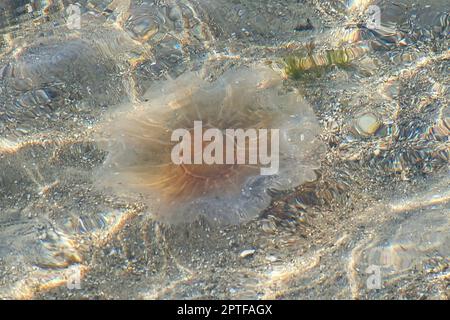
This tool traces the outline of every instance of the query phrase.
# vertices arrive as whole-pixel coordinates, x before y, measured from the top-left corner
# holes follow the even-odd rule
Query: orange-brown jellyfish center
[[[243,181],[250,176],[259,174],[259,168],[258,164],[251,164],[248,162],[250,157],[250,152],[256,152],[250,146],[257,144],[251,137],[247,137],[244,143],[245,163],[238,164],[238,152],[241,147],[235,137],[228,136],[223,129],[221,132],[222,154],[216,154],[217,149],[212,152],[212,156],[216,159],[220,159],[220,163],[213,163],[209,164],[203,163],[194,163],[195,158],[203,158],[203,152],[211,143],[216,142],[214,137],[211,142],[202,139],[201,148],[195,148],[194,143],[191,143],[190,153],[191,159],[190,163],[183,163],[176,165],[183,170],[181,186],[191,186],[177,189],[172,189],[172,192],[166,193],[166,199],[170,202],[178,202],[182,199],[187,199],[202,195],[216,192],[219,190],[224,194],[228,194],[237,193],[241,191],[238,185]],[[202,138],[207,129],[217,129],[212,126],[207,124],[202,127]],[[231,150],[233,162],[231,165],[226,161],[229,150]],[[195,133],[193,128],[188,130],[190,136],[193,137]],[[180,153],[180,159],[184,155]],[[227,144],[231,144],[231,149]],[[178,187],[181,184],[177,183]]]
[[[233,174],[236,169],[236,164],[228,164],[224,163],[220,164],[212,163],[214,164],[195,164],[193,159],[203,157],[203,150],[213,142],[202,140],[202,149],[195,150],[193,142],[191,145],[191,150],[192,160],[190,164],[182,163],[180,166],[185,170],[185,174],[195,179],[205,180],[212,179],[222,179],[229,176]],[[202,137],[207,129],[214,128],[208,124],[202,127]],[[190,136],[194,136],[194,130],[192,127],[189,131]],[[223,156],[215,153],[212,155],[217,158]],[[226,158],[226,148],[224,148],[223,157]],[[225,134],[222,134],[222,142],[226,139]],[[234,157],[236,160],[236,152],[234,153]],[[237,151],[235,146],[234,150]]]

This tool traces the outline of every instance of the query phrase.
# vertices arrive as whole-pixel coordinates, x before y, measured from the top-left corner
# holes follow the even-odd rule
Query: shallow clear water
[[[289,0],[267,1],[185,0],[149,1],[122,0],[72,1],[32,1],[0,0],[0,298],[136,298],[151,299],[190,298],[261,299],[383,298],[448,299],[450,263],[449,88],[449,24],[448,3],[443,0],[428,1],[426,7],[418,1],[307,1]],[[254,220],[236,225],[216,225],[204,219],[187,225],[168,225],[154,221],[145,202],[109,193],[95,187],[94,174],[107,156],[94,140],[102,119],[118,105],[143,103],[146,92],[167,79],[173,79],[190,71],[198,71],[206,79],[213,80],[234,67],[268,65],[282,77],[285,91],[296,90],[310,104],[320,125],[320,139],[324,145],[315,179],[287,192],[273,194],[271,205]],[[283,63],[288,56],[300,61],[299,74],[293,79]],[[370,24],[366,9],[379,10],[379,24]]]

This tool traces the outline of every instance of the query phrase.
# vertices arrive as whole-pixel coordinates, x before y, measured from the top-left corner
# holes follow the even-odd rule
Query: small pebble
[[[355,129],[362,135],[373,135],[379,128],[381,124],[377,117],[372,113],[366,113],[362,115],[356,120]]]
[[[240,253],[240,258],[244,258],[252,256],[255,252],[255,250],[253,249],[247,249],[249,250],[245,250]]]
[[[270,262],[275,262],[279,260],[276,256],[270,255],[268,256],[266,256],[266,260]]]

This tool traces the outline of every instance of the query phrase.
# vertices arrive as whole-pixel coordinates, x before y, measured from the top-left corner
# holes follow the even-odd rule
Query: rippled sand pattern
[[[5,0],[0,3],[0,298],[28,299],[39,298],[102,298],[170,299],[174,298],[273,299],[448,299],[450,295],[450,194],[449,23],[448,2],[441,0],[427,1],[428,7],[412,0],[299,1],[295,0],[232,1],[222,0],[91,0],[67,1],[33,1],[23,6],[21,1]],[[145,92],[167,80],[194,71],[207,81],[213,81],[232,68],[260,66],[270,67],[282,77],[285,92],[298,92],[311,106],[320,124],[320,141],[326,146],[315,174],[317,178],[286,192],[273,192],[271,204],[256,219],[237,225],[216,225],[202,219],[188,224],[169,225],[153,220],[144,201],[116,196],[96,187],[95,173],[109,155],[94,140],[104,117],[123,104],[145,104]],[[380,9],[381,24],[368,27],[366,11],[373,4]],[[283,66],[289,56],[298,73],[294,80]]]

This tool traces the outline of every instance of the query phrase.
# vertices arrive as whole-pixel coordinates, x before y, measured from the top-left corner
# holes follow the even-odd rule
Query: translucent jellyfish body
[[[314,171],[319,165],[318,157],[322,146],[316,137],[320,129],[310,106],[295,92],[281,92],[281,80],[277,73],[268,68],[239,68],[226,72],[214,82],[208,82],[195,73],[186,73],[176,79],[162,82],[154,86],[147,92],[145,102],[135,105],[128,104],[115,109],[100,126],[100,145],[109,153],[96,178],[97,183],[121,196],[140,196],[146,203],[155,219],[170,223],[190,222],[201,215],[209,220],[225,223],[238,223],[255,217],[270,204],[269,189],[285,190],[290,189],[315,178]],[[258,160],[256,164],[243,163],[175,164],[171,155],[179,141],[172,141],[172,133],[179,128],[193,133],[195,121],[201,121],[203,129],[214,128],[225,136],[228,129],[258,129],[278,130],[278,170],[274,175],[261,174],[263,164]],[[249,136],[245,141],[247,161],[254,146],[261,147],[262,143],[251,144],[255,137]],[[268,154],[275,157],[276,148],[270,145]],[[204,141],[203,153],[208,144]],[[236,153],[239,146],[235,144]]]

